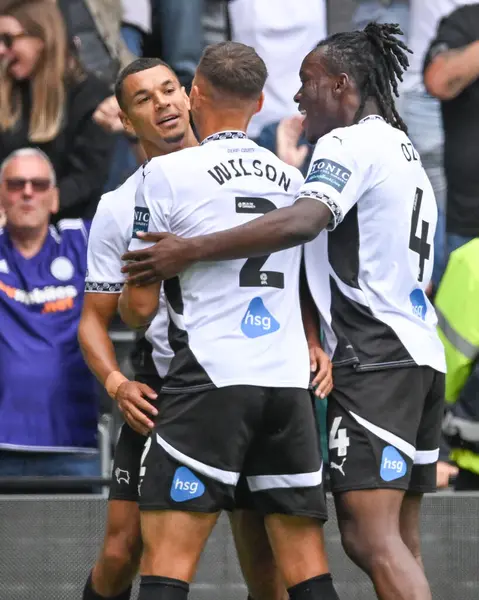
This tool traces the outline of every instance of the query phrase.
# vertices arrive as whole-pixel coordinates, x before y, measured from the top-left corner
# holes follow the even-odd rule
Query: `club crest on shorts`
[[[271,314],[264,305],[263,301],[260,297],[256,297],[251,301],[245,314],[242,320],[241,327],[242,332],[249,338],[254,338],[270,334],[276,331],[280,328],[280,324],[278,322]]]
[[[392,446],[386,446],[383,450],[381,461],[380,476],[385,482],[393,481],[402,477],[407,473],[407,463],[397,449]]]
[[[200,497],[205,493],[205,485],[186,467],[182,466],[177,469],[174,475],[170,493],[171,499],[176,502],[183,502]]]
[[[123,482],[128,485],[129,485],[130,481],[130,476],[129,471],[118,468],[116,468],[115,471],[115,476],[117,480],[117,481],[119,485],[122,481]]]

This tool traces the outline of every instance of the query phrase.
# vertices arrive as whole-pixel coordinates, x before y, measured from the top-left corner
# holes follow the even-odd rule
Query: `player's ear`
[[[346,90],[349,85],[350,81],[349,77],[346,73],[342,73],[337,77],[335,78],[333,88],[333,93],[335,96],[339,96]]]
[[[255,110],[255,114],[260,112],[262,110],[264,103],[264,92],[261,92],[261,94],[257,101],[256,109]]]
[[[121,110],[120,109],[119,116],[120,120],[126,132],[132,136],[136,137],[136,133],[127,115]]]

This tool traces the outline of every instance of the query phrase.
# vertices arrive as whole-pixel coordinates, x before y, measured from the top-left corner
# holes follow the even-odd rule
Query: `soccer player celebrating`
[[[133,226],[135,191],[142,176],[140,168],[118,189],[103,196],[92,224],[88,248],[88,268],[85,297],[79,332],[79,338],[84,355],[91,369],[113,399],[117,401],[126,421],[123,426],[116,446],[104,544],[99,557],[86,584],[83,595],[83,600],[98,600],[104,598],[126,600],[130,598],[132,580],[137,573],[141,552],[138,500],[138,477],[141,454],[156,411],[154,404],[161,386],[161,377],[165,375],[172,355],[167,338],[167,315],[165,310],[160,311],[143,339],[138,342],[137,353],[141,372],[137,372],[135,381],[130,381],[121,373],[108,332],[109,325],[117,312],[118,300],[126,276],[120,271],[123,264],[121,257],[128,247]],[[116,85],[116,95],[122,110],[122,120],[127,131],[137,136],[149,158],[198,144],[189,124],[189,103],[186,94],[169,66],[157,59],[141,58],[132,63],[122,71]]]
[[[254,508],[265,515],[265,524],[278,567],[292,600],[337,600],[327,563],[322,532],[326,511],[322,481],[322,468],[313,409],[309,390],[309,362],[299,299],[300,247],[246,260],[195,265],[179,277],[163,282],[170,317],[169,338],[175,354],[163,384],[161,407],[141,461],[140,504],[143,543],[140,600],[185,600],[203,548],[221,510],[234,510],[240,476],[245,478]],[[137,236],[148,229],[190,236],[218,231],[290,205],[303,182],[300,172],[248,139],[244,133],[251,118],[262,106],[266,67],[253,48],[228,41],[207,48],[199,64],[190,95],[191,110],[202,145],[152,160],[144,168],[144,178],[137,192],[132,248],[143,245]],[[135,327],[146,326],[158,311],[161,282],[143,287],[124,285],[118,305],[124,321]]]
[[[197,261],[226,260],[261,256],[306,242],[305,259],[309,286],[323,319],[328,345],[334,360],[335,388],[329,398],[328,416],[331,477],[343,545],[348,555],[370,576],[381,600],[429,600],[432,596],[422,568],[419,539],[419,516],[422,493],[435,490],[435,472],[441,428],[445,363],[443,349],[436,332],[436,315],[424,292],[432,272],[433,243],[437,214],[433,192],[418,155],[395,108],[393,93],[408,63],[404,45],[394,36],[400,33],[398,26],[371,23],[361,32],[335,34],[318,45],[303,61],[300,73],[302,84],[295,98],[305,117],[304,126],[309,142],[317,142],[309,172],[293,206],[281,208],[231,230],[198,237],[166,235],[145,237],[151,241],[164,240],[156,250],[155,274],[168,278],[184,270],[202,269],[204,264]],[[127,266],[132,281],[148,280],[152,273],[148,260],[149,250],[139,250],[124,257],[135,262]]]

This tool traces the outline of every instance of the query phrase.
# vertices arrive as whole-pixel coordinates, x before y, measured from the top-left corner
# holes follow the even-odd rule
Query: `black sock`
[[[302,582],[288,589],[289,596],[291,600],[340,600],[334,588],[331,575],[327,573]]]
[[[189,585],[187,582],[166,577],[156,576],[141,576],[140,591],[138,600],[186,600],[189,592]]]
[[[83,593],[82,600],[130,600],[132,586],[129,586],[125,591],[118,595],[113,597],[106,597],[102,596],[95,592],[92,586],[92,574],[90,573],[84,588]]]

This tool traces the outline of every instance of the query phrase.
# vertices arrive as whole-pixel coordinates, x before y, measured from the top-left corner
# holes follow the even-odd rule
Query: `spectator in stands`
[[[100,474],[96,435],[98,416],[96,383],[84,361],[76,338],[82,305],[86,264],[87,232],[84,221],[69,219],[59,221],[57,227],[49,226],[50,216],[58,210],[59,192],[52,163],[42,151],[33,148],[19,149],[4,160],[0,168],[0,202],[6,214],[6,226],[0,234],[0,476],[31,476],[50,475],[91,476]]]
[[[17,0],[9,3],[0,16],[0,162],[14,150],[27,146],[38,146],[48,155],[54,166],[58,180],[59,198],[59,218],[92,217],[108,174],[113,139],[90,118],[97,106],[109,93],[107,85],[83,70],[78,61],[68,50],[64,21],[55,3],[47,0]]]
[[[479,2],[458,8],[440,22],[436,37],[432,42],[426,56],[424,68],[424,82],[429,93],[440,99],[444,129],[444,163],[447,186],[446,234],[447,252],[451,252],[479,235],[479,154],[475,151],[479,129]]]

